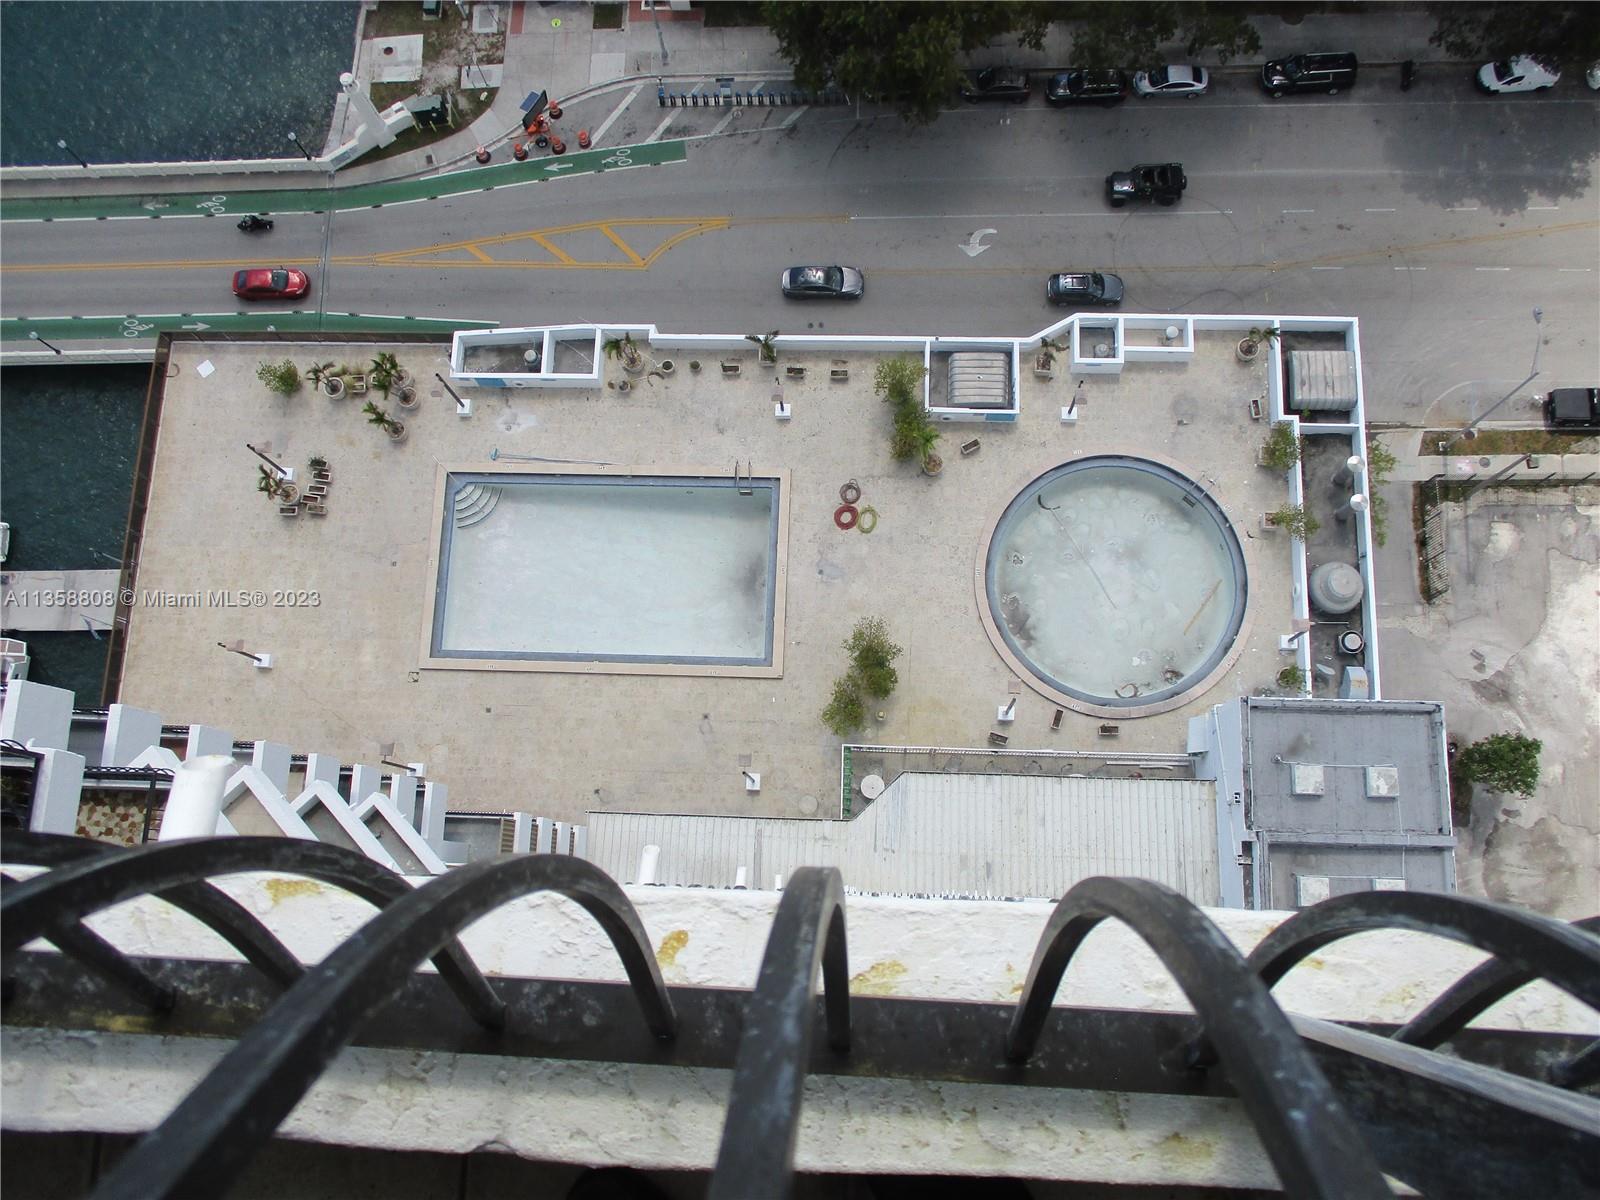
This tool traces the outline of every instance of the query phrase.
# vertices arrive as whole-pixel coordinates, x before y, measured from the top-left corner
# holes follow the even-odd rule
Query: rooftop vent
[[[1372,799],[1395,799],[1398,795],[1398,768],[1394,766],[1369,766],[1364,769],[1366,797]]]
[[[1312,764],[1297,763],[1291,765],[1291,794],[1298,796],[1319,797],[1325,795],[1324,767],[1320,764]]]

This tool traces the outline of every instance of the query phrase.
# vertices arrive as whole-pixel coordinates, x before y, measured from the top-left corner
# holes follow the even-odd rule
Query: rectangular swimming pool
[[[425,666],[447,668],[780,676],[787,506],[786,473],[758,472],[744,481],[695,471],[497,464],[494,470],[442,467],[434,543],[437,554]]]

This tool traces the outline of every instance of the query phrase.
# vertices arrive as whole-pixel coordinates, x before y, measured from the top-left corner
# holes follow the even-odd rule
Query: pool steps
[[[497,505],[501,492],[500,487],[471,483],[462,487],[456,494],[453,505],[454,524],[456,528],[464,528],[477,523],[487,517]]]

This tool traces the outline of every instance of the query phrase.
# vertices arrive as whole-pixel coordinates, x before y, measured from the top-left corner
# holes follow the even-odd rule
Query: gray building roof
[[[590,812],[587,857],[619,879],[634,879],[644,845],[660,846],[657,883],[731,887],[740,866],[747,868],[750,887],[767,888],[799,866],[839,866],[852,891],[906,895],[1055,898],[1083,879],[1104,873],[1160,880],[1203,906],[1219,903],[1215,790],[1211,781],[908,773],[897,777],[880,798],[852,821],[804,820],[607,812]]]
[[[1243,742],[1244,821],[1255,837],[1252,889],[1255,908],[1293,909],[1333,894],[1384,888],[1450,892],[1455,890],[1454,845],[1450,808],[1442,705],[1431,702],[1248,699],[1244,701]]]

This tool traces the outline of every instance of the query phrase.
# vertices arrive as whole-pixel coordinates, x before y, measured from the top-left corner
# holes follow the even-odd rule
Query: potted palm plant
[[[306,370],[306,377],[328,397],[334,399],[342,398],[346,393],[345,381],[332,362],[314,364]]]
[[[393,418],[373,401],[368,401],[363,409],[363,413],[367,416],[370,423],[380,426],[392,441],[397,444],[405,439],[407,432],[404,424]]]
[[[774,339],[779,335],[779,330],[774,330],[764,335],[756,334],[748,334],[743,336],[758,347],[758,358],[761,365],[772,368],[776,367],[778,357]]]
[[[638,375],[644,370],[645,362],[642,354],[629,333],[625,333],[620,337],[611,337],[604,342],[602,348],[608,358],[619,358],[626,372],[632,375]]]
[[[284,479],[264,465],[258,465],[259,476],[257,484],[257,490],[267,496],[269,500],[284,505],[294,505],[300,496],[296,485]]]
[[[1267,327],[1253,327],[1237,345],[1236,352],[1239,361],[1247,363],[1254,361],[1258,356],[1262,344],[1271,342],[1278,338],[1280,331],[1275,325]]]
[[[1039,350],[1034,359],[1034,373],[1036,377],[1043,379],[1052,379],[1054,374],[1053,369],[1056,355],[1065,351],[1065,346],[1045,337],[1041,341]]]

